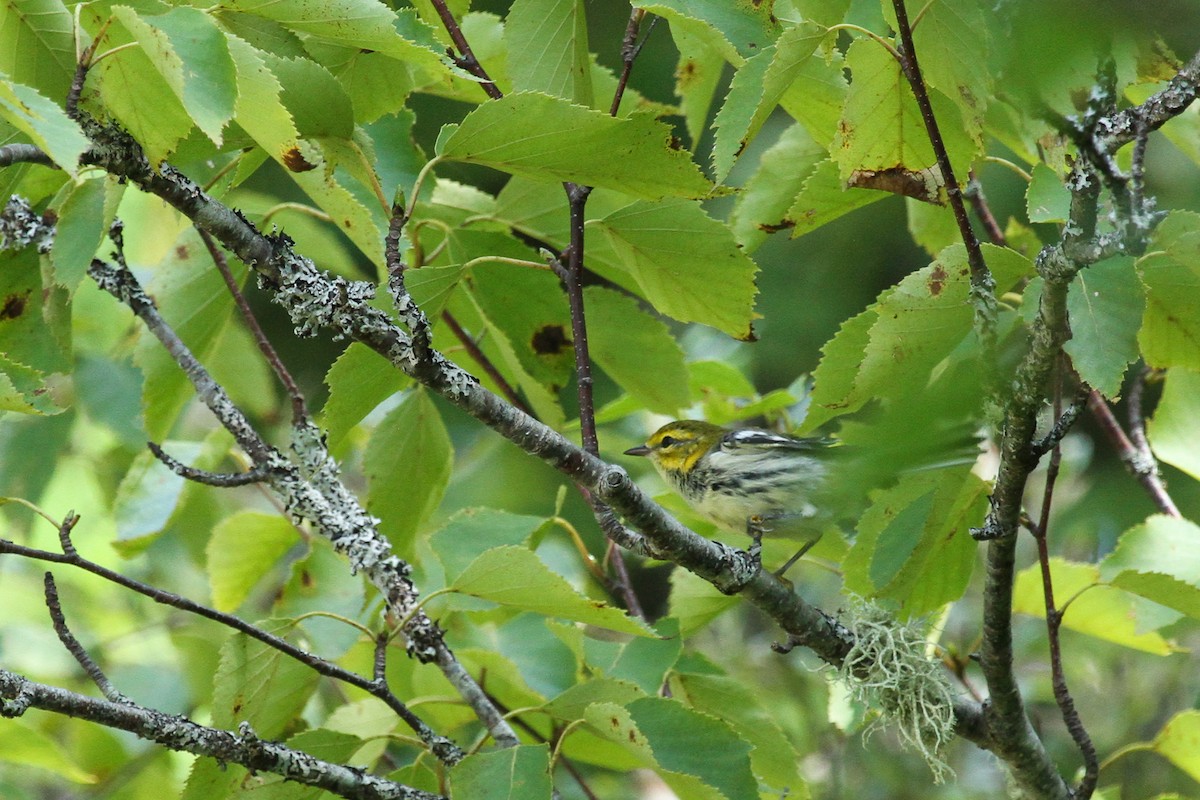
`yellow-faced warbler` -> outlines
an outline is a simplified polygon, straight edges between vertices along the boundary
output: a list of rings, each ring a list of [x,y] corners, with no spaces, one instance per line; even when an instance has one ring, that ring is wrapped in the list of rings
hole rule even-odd
[[[757,554],[759,537],[776,531],[808,542],[779,572],[785,570],[820,538],[819,507],[814,501],[827,476],[831,440],[826,438],[797,438],[751,428],[729,430],[704,421],[680,420],[663,425],[642,445],[625,451],[626,455],[647,457],[662,477],[698,514],[722,528],[750,535],[756,544],[751,551]]]

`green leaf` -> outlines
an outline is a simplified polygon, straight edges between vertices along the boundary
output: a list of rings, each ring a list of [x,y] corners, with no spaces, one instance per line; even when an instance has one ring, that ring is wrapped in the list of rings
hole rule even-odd
[[[362,635],[361,629],[335,617],[339,616],[351,619],[361,619],[366,601],[365,581],[348,570],[346,560],[326,539],[312,538],[307,543],[309,552],[303,557],[289,563],[290,573],[285,584],[273,594],[275,615],[296,619],[304,618],[302,623],[305,639],[311,643],[311,649],[332,659],[349,649]]]
[[[797,222],[786,215],[794,200],[818,165],[826,156],[826,149],[815,143],[803,125],[793,124],[782,133],[777,142],[764,152],[758,167],[738,194],[730,219],[730,226],[739,244],[749,253],[757,249],[771,233],[794,226]],[[855,193],[868,196],[869,193]]]
[[[726,0],[634,0],[633,6],[667,19],[673,29],[679,26],[687,30],[701,29],[719,36],[723,58],[732,63],[739,64],[774,41],[779,31],[779,23],[772,12],[772,4],[754,3],[731,3]]]
[[[739,604],[737,598],[714,591],[712,584],[685,570],[673,570],[670,579],[671,586],[669,606],[671,616],[679,620],[682,635],[687,636],[705,627],[714,619]]]
[[[535,800],[552,797],[552,788],[549,744],[518,746],[496,751],[471,754],[450,771],[450,786],[452,796],[482,800]]]
[[[1160,401],[1147,427],[1147,434],[1155,454],[1160,460],[1174,466],[1200,481],[1200,453],[1194,444],[1200,440],[1200,373],[1179,368],[1175,368],[1168,372]]]
[[[1200,292],[1200,216],[1189,212],[1173,212],[1156,228],[1148,255],[1140,260],[1138,266],[1146,291],[1146,308],[1138,338],[1145,361],[1149,366],[1164,368],[1178,366],[1200,371],[1200,306],[1193,301]]]
[[[699,800],[717,800],[721,798],[750,798],[759,796],[749,757],[751,745],[737,735],[725,721],[692,710],[672,699],[648,697],[632,701],[624,707],[609,703],[596,703],[588,708],[585,717],[591,729],[609,741],[619,744],[645,766],[653,768],[678,796]]]
[[[142,146],[151,164],[157,164],[169,157],[196,126],[192,117],[169,82],[156,67],[146,49],[136,46],[122,49],[96,63],[89,72],[89,85],[93,80],[98,83],[104,112],[113,118]],[[122,24],[109,25],[104,45],[114,49],[127,44],[138,44],[137,36]],[[135,11],[128,7],[114,7],[114,16],[118,9],[137,26],[146,27],[137,20]]]
[[[681,98],[680,107],[693,150],[697,149],[702,136],[706,133],[708,114],[726,63],[721,55],[721,39],[716,33],[706,29],[676,25],[670,25],[670,32],[680,56],[675,71],[675,94]]]
[[[803,124],[815,141],[827,147],[834,139],[848,92],[848,83],[845,76],[844,59],[840,51],[834,50],[827,53],[821,58],[808,58],[800,67],[794,81],[781,98],[781,107],[794,119]]]
[[[26,768],[30,767],[46,771],[45,776],[60,776],[78,784],[97,784],[98,777],[81,768],[68,750],[55,739],[21,720],[6,719],[4,725],[0,725],[0,761]]]
[[[640,198],[656,199],[668,196],[701,197],[711,188],[686,151],[670,149],[670,128],[644,113],[621,119],[540,93],[519,92],[485,103],[467,115],[455,130],[439,144],[439,155],[447,159],[481,164],[508,173],[541,180],[566,181],[611,188]]]
[[[809,22],[786,29],[775,42],[747,60],[734,76],[724,104],[715,119],[716,137],[712,158],[717,181],[724,181],[735,160],[755,136],[825,37],[825,31]]]
[[[71,184],[56,207],[58,218],[56,235],[50,251],[50,259],[55,271],[55,281],[73,293],[80,283],[103,241],[116,210],[116,204],[125,188],[115,178],[97,177]]]
[[[665,698],[647,697],[629,703],[626,707],[634,723],[647,740],[658,763],[665,769],[678,773],[698,776],[705,784],[717,788],[727,797],[753,797],[757,792],[756,782],[751,771],[749,757],[750,745],[739,737],[724,721],[701,713]]]
[[[13,0],[0,5],[0,72],[8,75],[16,82],[33,88],[46,97],[65,98],[75,71],[75,47],[71,14],[60,0]]]
[[[54,163],[74,177],[78,169],[80,156],[89,147],[89,143],[77,124],[67,116],[63,109],[34,89],[11,80],[6,74],[0,72],[0,118],[27,136],[30,142],[47,153]]]
[[[348,139],[353,135],[354,125],[353,107],[349,96],[340,84],[326,68],[310,60],[302,58],[288,59],[260,53],[281,87],[280,99],[290,115],[300,136],[305,137],[327,136]]]
[[[223,519],[214,529],[206,547],[206,565],[214,606],[218,611],[231,612],[239,607],[259,580],[274,568],[278,559],[299,541],[297,531],[284,517],[245,510]]]
[[[235,120],[268,155],[286,166],[285,156],[297,147],[299,135],[292,118],[282,101],[283,86],[267,64],[269,56],[235,36],[230,36],[228,44],[235,65],[238,94],[235,110]]]
[[[597,703],[609,703],[621,706],[645,696],[644,692],[629,682],[601,677],[597,677],[586,682],[574,684],[545,705],[544,710],[562,721],[574,721],[582,718],[590,705]]]
[[[1175,714],[1163,727],[1156,736],[1153,743],[1153,749],[1195,780],[1200,782],[1200,710],[1190,709]]]
[[[443,565],[447,582],[451,583],[477,558],[492,548],[507,545],[526,545],[547,521],[543,518],[527,515],[519,515],[499,510],[486,508],[472,508],[457,512],[444,526],[430,536],[430,546]]]
[[[368,482],[368,510],[381,518],[380,528],[402,557],[410,557],[414,547],[414,537],[439,504],[449,479],[453,461],[453,449],[439,413],[425,391],[414,391],[398,406],[390,412],[375,430],[364,454],[363,468]]]
[[[234,66],[224,34],[217,26],[210,15],[198,9],[184,6],[175,7],[162,14],[138,14],[132,7],[114,6],[113,15],[135,36],[152,65],[158,71],[200,129],[217,145],[222,144],[222,129],[233,117],[237,91]]]
[[[304,60],[289,60],[267,55],[232,37],[229,47],[236,63],[239,88],[236,120],[267,153],[286,169],[294,181],[328,215],[337,226],[373,263],[382,264],[383,231],[386,225],[379,202],[368,189],[336,168],[338,158],[342,155],[357,165],[364,156],[356,143],[338,149],[337,143],[343,141],[336,136],[319,139],[302,139],[284,99],[294,104],[307,129],[317,132],[350,133],[350,102],[341,86],[320,66]],[[313,80],[319,89],[314,95],[327,101],[325,108],[315,107],[305,92],[305,80]],[[287,92],[271,70],[278,67],[290,82]],[[342,119],[334,120],[323,115],[337,116],[329,110],[341,108]]]
[[[579,105],[592,107],[593,101],[585,8],[580,0],[516,0],[510,8],[504,26],[508,57],[508,71],[514,90],[541,92],[568,100]]]
[[[683,200],[670,200],[657,203],[636,202],[587,224],[600,230],[640,288],[644,297],[659,311],[681,321],[705,323],[740,339],[752,338],[751,322],[755,317],[754,310],[756,265],[737,245],[727,228],[707,215],[697,203]]]
[[[1027,211],[1030,222],[1046,222],[1063,223],[1068,219],[1070,211],[1071,194],[1058,174],[1046,164],[1040,162],[1035,164],[1031,172],[1032,178],[1026,190]]]
[[[277,739],[301,712],[316,687],[319,676],[315,671],[285,654],[241,633],[234,633],[222,646],[219,666],[214,676],[212,712],[214,724],[225,729],[235,729],[241,722],[248,722],[261,739]],[[258,622],[258,627],[277,636],[284,636],[295,627],[291,619],[274,619]]]
[[[39,371],[11,361],[0,354],[0,411],[12,411],[23,414],[52,415],[65,410],[56,404],[45,380],[46,375]]]
[[[726,675],[712,675],[683,672],[672,684],[673,694],[696,711],[714,716],[728,723],[739,736],[753,746],[750,757],[754,774],[780,794],[789,797],[804,797],[804,781],[799,772],[800,754],[752,687],[745,682]]]
[[[961,236],[951,208],[918,201],[912,198],[906,198],[905,203],[909,230],[915,242],[928,252],[931,256],[935,256],[947,247],[961,241]]]
[[[968,466],[944,470],[907,472],[895,486],[872,495],[872,504],[857,523],[858,536],[844,562],[847,588],[862,596],[889,598],[898,601],[906,618],[931,612],[963,596],[977,556],[977,545],[967,534],[969,528],[982,522],[988,485],[971,474]]]
[[[1161,515],[1152,515],[1145,522],[1123,532],[1116,547],[1100,564],[1100,576],[1124,589],[1193,617],[1200,618],[1200,553],[1196,552],[1195,543],[1200,535],[1200,526],[1187,520]]]
[[[573,369],[574,361],[569,307],[559,282],[551,272],[506,264],[484,263],[473,267],[467,280],[470,295],[491,327],[503,336],[523,370],[536,381],[556,392],[568,383]]]
[[[919,55],[922,77],[927,84],[955,101],[968,128],[978,130],[981,125],[984,111],[993,96],[992,75],[988,61],[990,32],[993,28],[975,0],[957,0],[953,2],[937,2],[922,10],[919,23],[913,30],[914,48]]]
[[[446,71],[431,29],[420,20],[411,8],[396,12],[377,0],[324,0],[320,3],[312,3],[305,0],[228,0],[221,5],[224,9],[243,12],[278,22],[288,29],[324,41],[383,53],[399,60],[411,62],[441,73]]]
[[[640,621],[627,615],[619,609],[581,595],[560,576],[553,572],[531,551],[523,547],[509,545],[490,549],[474,560],[449,586],[454,591],[504,605],[640,636],[653,636],[652,632]]]
[[[653,412],[677,416],[680,409],[689,404],[688,374],[682,351],[664,324],[644,312],[635,300],[623,294],[598,286],[591,286],[584,289],[585,305],[589,329],[588,343],[590,356],[617,384]]]
[[[193,228],[188,228],[180,235],[146,288],[156,299],[159,311],[202,364],[214,349],[220,346],[223,332],[230,319],[233,303],[225,283]],[[157,442],[168,436],[184,406],[194,397],[195,389],[183,371],[154,336],[144,329],[140,333],[134,361],[144,374],[143,407],[147,436]],[[246,266],[234,258],[229,265],[236,281],[240,286],[247,272]]]
[[[674,668],[682,652],[682,641],[679,634],[679,624],[677,620],[666,618],[657,622],[654,626],[660,638],[634,638],[624,642],[606,640],[590,637],[583,640],[586,664],[595,668],[608,678],[627,681],[638,687],[644,695],[654,695],[660,690],[669,671]]]
[[[856,189],[848,189],[839,175],[838,165],[832,158],[817,162],[811,170],[801,176],[803,180],[800,190],[788,208],[781,224],[792,229],[791,238],[797,238],[852,211],[885,198],[886,193]]]
[[[323,409],[323,424],[330,446],[336,445],[381,402],[408,386],[412,382],[406,375],[386,362],[382,357],[361,343],[354,342],[347,347],[330,368],[325,377],[325,383],[329,388],[330,396]]]
[[[1145,303],[1132,256],[1117,256],[1100,262],[1078,273],[1070,288],[1067,304],[1072,337],[1064,346],[1081,378],[1108,398],[1118,396],[1127,366],[1138,357],[1137,333],[1141,325]]]
[[[1150,628],[1174,622],[1179,616],[1165,617],[1160,606],[1140,599],[1118,588],[1101,584],[1100,569],[1096,565],[1072,562],[1054,556],[1050,562],[1055,598],[1072,599],[1063,616],[1062,623],[1066,628],[1129,648],[1157,655],[1168,655],[1180,649]],[[1044,618],[1045,610],[1041,566],[1035,563],[1018,574],[1013,593],[1013,610]]]
[[[823,350],[823,358],[814,374],[813,406],[804,428],[811,429],[834,417],[858,410],[869,401],[881,397],[901,397],[926,390],[939,363],[965,343],[975,348],[969,273],[964,246],[957,244],[945,249],[933,263],[905,278],[893,288],[883,291],[877,303],[847,323]],[[1011,286],[1018,278],[1032,273],[1032,264],[1013,250],[983,244],[984,255],[999,288]],[[966,363],[971,363],[971,357],[960,352]]]
[[[934,168],[936,161],[924,124],[909,87],[895,59],[874,41],[859,38],[852,43],[847,53],[847,65],[853,75],[843,115],[831,153],[839,165],[841,178],[847,181],[860,171],[917,173]],[[979,149],[978,143],[964,130],[959,112],[941,93],[931,89],[930,96],[951,163],[962,170],[971,163]]]
[[[127,551],[141,549],[165,529],[179,505],[187,482],[146,450],[142,450],[135,458],[117,490],[114,506],[114,514],[119,536],[117,546]],[[163,450],[183,463],[191,464],[201,452],[201,445],[195,442],[167,441],[162,444]]]

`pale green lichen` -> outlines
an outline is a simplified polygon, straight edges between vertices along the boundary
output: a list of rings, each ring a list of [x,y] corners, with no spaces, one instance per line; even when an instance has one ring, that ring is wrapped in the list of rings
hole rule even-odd
[[[941,664],[926,656],[927,642],[923,623],[919,621],[901,622],[882,606],[858,599],[841,621],[853,632],[855,643],[838,672],[854,699],[880,712],[867,731],[868,736],[875,728],[890,723],[894,725],[903,745],[922,754],[938,783],[954,773],[941,755],[942,748],[954,737],[954,691]]]

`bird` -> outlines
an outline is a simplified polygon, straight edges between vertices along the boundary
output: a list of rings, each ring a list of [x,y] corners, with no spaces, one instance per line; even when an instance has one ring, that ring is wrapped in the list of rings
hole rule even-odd
[[[641,445],[625,450],[624,455],[646,457],[666,482],[703,518],[726,530],[748,534],[752,540],[751,552],[756,558],[761,551],[761,536],[779,534],[804,541],[804,547],[775,573],[780,576],[821,538],[822,523],[829,515],[821,512],[819,493],[828,478],[829,462],[839,443],[827,437],[792,437],[757,428],[726,429],[702,420],[675,420],[660,427]]]

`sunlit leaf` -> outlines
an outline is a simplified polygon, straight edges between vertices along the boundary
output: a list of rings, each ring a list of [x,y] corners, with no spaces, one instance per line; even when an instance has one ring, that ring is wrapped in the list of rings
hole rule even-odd
[[[669,128],[645,114],[620,119],[548,95],[522,91],[485,104],[468,114],[439,144],[438,152],[443,158],[485,165],[508,173],[543,180],[568,181],[595,186],[603,186],[650,200],[670,196],[700,197],[710,188],[686,151],[671,149]],[[536,128],[527,124],[530,119],[539,120]]]
[[[450,585],[455,591],[495,603],[598,626],[621,632],[644,636],[653,635],[643,623],[616,608],[581,595],[560,576],[553,572],[530,550],[516,546],[502,546],[486,551],[473,561]]]

